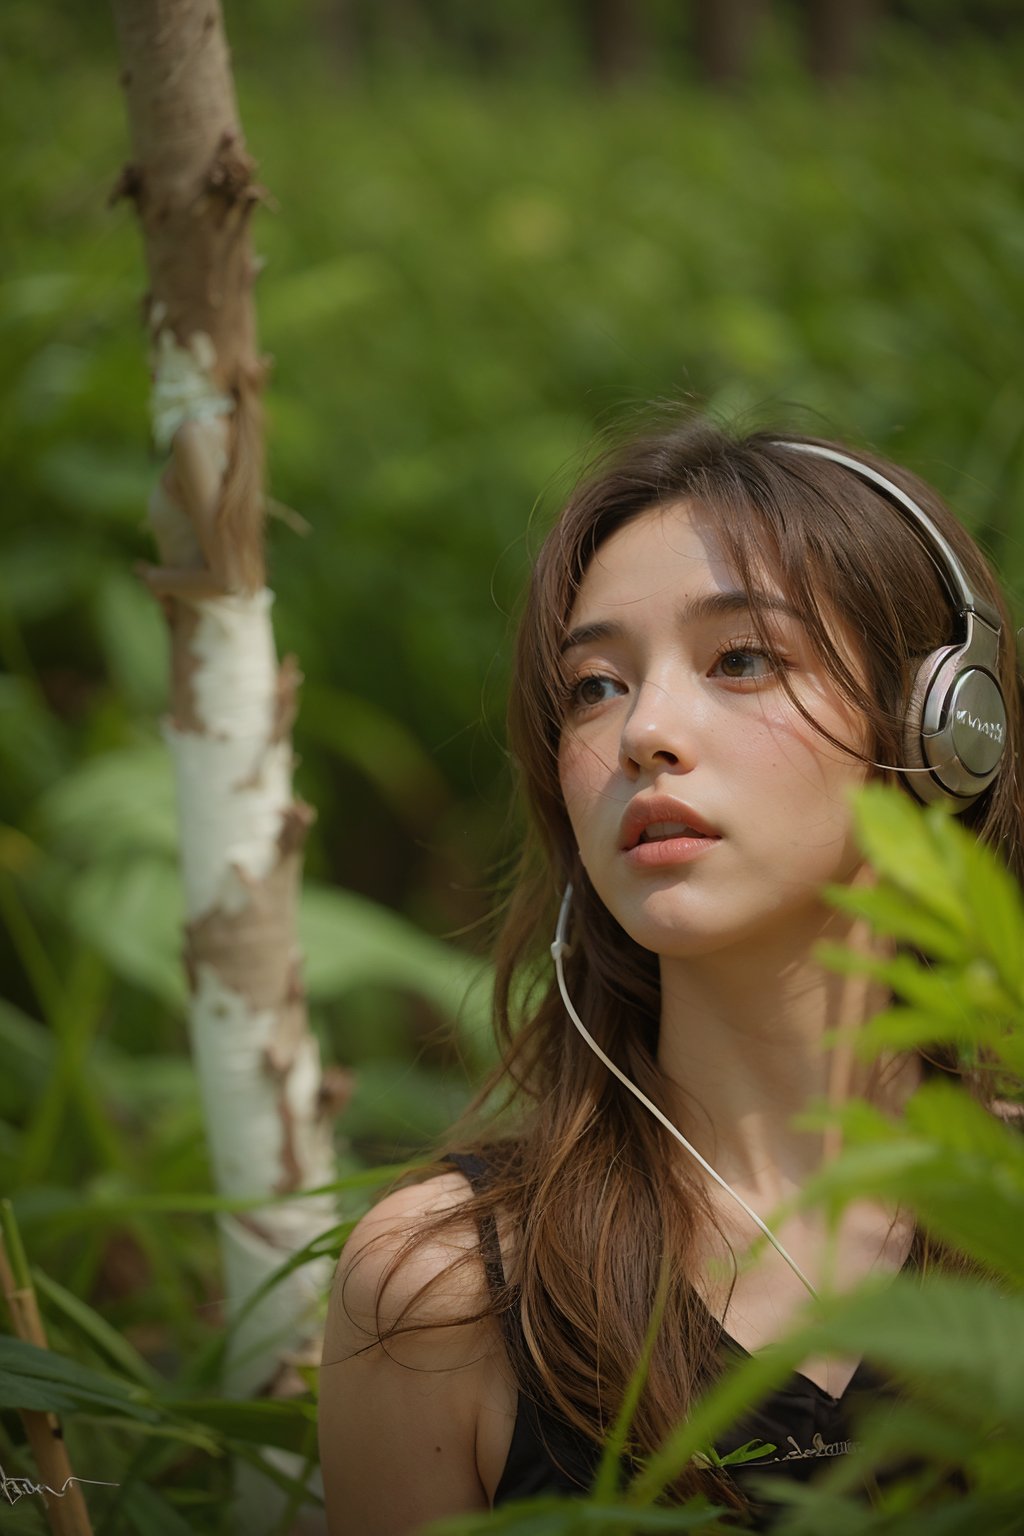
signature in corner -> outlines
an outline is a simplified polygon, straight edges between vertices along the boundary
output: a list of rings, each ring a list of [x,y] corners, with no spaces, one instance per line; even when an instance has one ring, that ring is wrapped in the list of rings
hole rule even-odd
[[[40,1495],[45,1499],[48,1494],[61,1499],[66,1496],[72,1484],[88,1483],[97,1486],[120,1486],[116,1483],[72,1476],[67,1477],[59,1490],[49,1485],[36,1482],[26,1477],[9,1477],[0,1463],[0,1492],[10,1505],[15,1505],[22,1497]]]

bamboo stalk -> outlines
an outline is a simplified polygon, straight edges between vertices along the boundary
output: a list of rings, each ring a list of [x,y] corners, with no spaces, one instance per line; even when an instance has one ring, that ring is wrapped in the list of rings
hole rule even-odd
[[[40,1479],[49,1525],[55,1536],[93,1536],[90,1519],[80,1486],[74,1479],[59,1419],[55,1413],[21,1409],[21,1415]],[[14,1335],[44,1350],[49,1347],[10,1200],[0,1200],[0,1280],[8,1307]]]

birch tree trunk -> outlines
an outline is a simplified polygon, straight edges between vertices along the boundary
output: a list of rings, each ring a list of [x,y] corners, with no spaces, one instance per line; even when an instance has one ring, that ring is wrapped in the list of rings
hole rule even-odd
[[[268,1196],[328,1183],[335,1168],[317,1045],[308,1027],[295,927],[302,849],[314,813],[293,797],[291,732],[300,674],[293,658],[276,661],[263,552],[263,442],[260,401],[265,368],[256,347],[249,217],[262,198],[239,124],[219,0],[113,0],[133,150],[116,191],[133,199],[141,226],[150,285],[144,308],[151,350],[153,439],[169,460],[149,506],[160,563],[143,571],[167,616],[171,645],[171,710],[163,725],[176,774],[187,919],[184,940],[192,1042],[217,1188],[230,1196]],[[326,1288],[328,1274],[314,1264],[277,1286],[241,1326],[229,1359],[227,1391],[240,1395],[269,1390],[311,1330],[311,1304]],[[322,1197],[221,1219],[221,1243],[229,1314],[300,1245],[318,1235],[334,1214]]]

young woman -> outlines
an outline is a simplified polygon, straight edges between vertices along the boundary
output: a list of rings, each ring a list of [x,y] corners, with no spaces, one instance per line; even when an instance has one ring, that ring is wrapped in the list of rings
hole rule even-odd
[[[871,937],[821,898],[825,884],[872,879],[851,833],[850,792],[870,778],[896,779],[923,800],[943,800],[1022,873],[1021,690],[1006,605],[978,548],[928,487],[901,469],[832,444],[765,433],[735,440],[708,423],[686,423],[631,443],[604,462],[571,498],[538,557],[518,643],[509,732],[528,807],[528,842],[498,946],[496,1003],[506,1104],[487,1130],[463,1131],[425,1181],[392,1193],[361,1221],[344,1251],[332,1296],[320,1388],[322,1465],[333,1532],[405,1536],[432,1519],[543,1491],[586,1489],[639,1358],[664,1261],[668,1260],[668,1302],[631,1434],[637,1455],[653,1450],[731,1355],[758,1350],[790,1329],[814,1289],[841,1289],[926,1258],[907,1214],[866,1200],[851,1206],[831,1237],[813,1209],[777,1221],[749,1260],[760,1227],[816,1173],[828,1148],[793,1120],[812,1100],[860,1094],[896,1115],[926,1068],[916,1055],[862,1067],[849,1050],[824,1048],[825,1032],[853,1032],[886,1001],[871,981],[824,971],[814,951],[824,937],[864,947]],[[848,1446],[851,1401],[885,1387],[857,1360],[811,1359],[717,1450],[720,1455],[754,1436],[777,1447],[757,1470],[799,1477]],[[771,1515],[743,1497],[743,1477],[689,1469],[674,1491],[679,1498],[702,1487],[758,1529]]]

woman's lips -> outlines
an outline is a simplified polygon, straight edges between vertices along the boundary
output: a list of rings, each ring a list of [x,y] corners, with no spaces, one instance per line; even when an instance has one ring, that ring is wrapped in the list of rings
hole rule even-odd
[[[637,794],[627,807],[619,829],[619,848],[624,852],[632,852],[639,846],[646,848],[654,843],[682,840],[718,840],[718,830],[691,805],[668,794]]]
[[[623,856],[628,865],[637,868],[648,868],[682,864],[704,856],[720,843],[721,837],[697,834],[692,832],[668,837],[662,837],[649,841],[640,841],[631,848],[623,850]]]
[[[619,848],[628,865],[638,868],[654,868],[685,863],[704,856],[721,841],[721,836],[695,809],[671,796],[661,795],[640,795],[630,803],[622,820]]]

